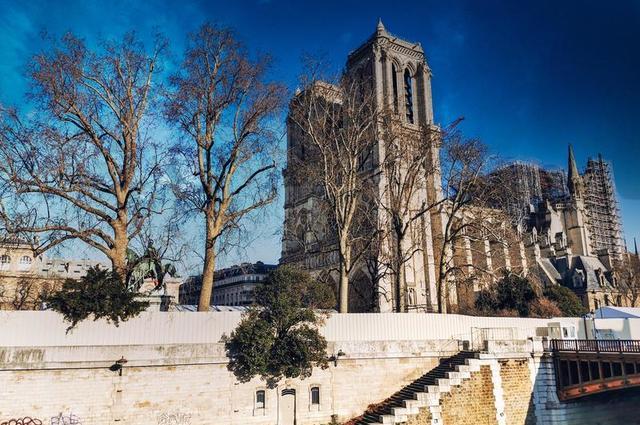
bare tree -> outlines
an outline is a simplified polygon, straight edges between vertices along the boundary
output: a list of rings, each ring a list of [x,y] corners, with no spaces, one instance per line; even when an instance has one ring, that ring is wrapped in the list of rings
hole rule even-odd
[[[427,186],[429,177],[437,173],[437,165],[430,161],[433,144],[438,143],[439,134],[435,133],[431,127],[409,127],[392,113],[385,114],[382,136],[385,151],[381,166],[384,174],[377,202],[380,209],[380,225],[389,232],[386,240],[388,247],[382,252],[393,279],[393,293],[394,311],[407,312],[409,303],[409,294],[405,274],[406,264],[416,255],[422,252],[424,236],[423,218],[440,205],[443,199],[436,197],[429,197]]]
[[[70,240],[79,240],[103,253],[111,262],[114,270],[125,276],[129,241],[139,233],[146,219],[152,214],[162,162],[159,146],[150,136],[150,106],[155,101],[154,79],[165,44],[160,38],[149,53],[133,34],[128,34],[119,43],[105,43],[99,50],[91,51],[81,39],[69,34],[46,52],[35,56],[31,62],[30,73],[33,88],[32,99],[37,109],[33,114],[20,114],[16,109],[0,108],[0,179],[5,190],[0,206],[0,221],[8,233],[22,235],[34,242],[34,256]]]
[[[619,260],[614,262],[614,272],[616,276],[617,289],[624,299],[627,306],[635,307],[640,304],[640,258],[637,254],[627,253]]]
[[[307,73],[301,80],[304,89],[295,96],[291,103],[289,118],[290,139],[296,139],[298,145],[289,148],[297,151],[295,155],[289,155],[290,161],[288,168],[300,185],[303,191],[312,192],[319,189],[322,206],[326,211],[328,220],[315,239],[338,253],[338,287],[339,311],[345,314],[349,309],[350,277],[355,268],[362,267],[360,260],[366,249],[372,228],[366,226],[368,214],[365,198],[370,191],[375,173],[375,128],[379,115],[375,102],[375,93],[372,89],[371,70],[343,75],[333,79],[318,79],[317,64],[311,64]],[[317,222],[308,227],[318,227]]]
[[[250,60],[245,49],[235,38],[230,30],[206,24],[191,36],[181,68],[171,77],[171,91],[166,107],[166,114],[169,120],[177,126],[185,138],[177,143],[173,150],[182,159],[173,187],[177,198],[188,211],[203,214],[205,221],[205,247],[202,286],[198,307],[198,311],[208,311],[213,288],[217,250],[223,248],[223,238],[232,231],[240,229],[244,216],[272,202],[276,196],[277,171],[274,154],[279,141],[272,122],[282,106],[284,91],[282,85],[265,82],[269,59]]]
[[[487,179],[487,173],[495,168],[497,158],[488,153],[488,148],[479,139],[467,139],[453,127],[443,135],[441,168],[442,172],[443,202],[438,206],[437,213],[441,225],[436,236],[438,253],[436,257],[437,264],[437,279],[436,283],[438,312],[446,313],[451,291],[456,284],[474,284],[478,275],[490,272],[486,266],[463,255],[455,255],[462,251],[473,252],[473,248],[468,244],[479,242],[481,246],[492,242],[502,248],[507,248],[507,244],[515,237],[514,232],[515,227],[501,207],[508,198],[509,187],[501,184],[495,179]],[[486,252],[475,252],[480,255],[486,255]]]

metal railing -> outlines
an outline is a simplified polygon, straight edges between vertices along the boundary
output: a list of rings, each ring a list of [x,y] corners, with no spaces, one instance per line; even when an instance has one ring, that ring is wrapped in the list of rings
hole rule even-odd
[[[566,352],[579,352],[614,353],[640,353],[640,340],[559,340],[555,339],[551,341],[552,351],[557,352],[565,351]]]
[[[518,339],[518,329],[511,327],[505,327],[485,328],[471,327],[471,345],[473,350],[485,350],[486,348],[487,341],[512,341]]]

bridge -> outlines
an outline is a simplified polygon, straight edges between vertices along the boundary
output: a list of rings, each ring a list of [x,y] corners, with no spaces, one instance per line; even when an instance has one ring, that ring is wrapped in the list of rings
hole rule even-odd
[[[558,398],[564,401],[578,398],[598,393],[632,387],[640,387],[640,340],[554,340],[550,341],[555,369]]]

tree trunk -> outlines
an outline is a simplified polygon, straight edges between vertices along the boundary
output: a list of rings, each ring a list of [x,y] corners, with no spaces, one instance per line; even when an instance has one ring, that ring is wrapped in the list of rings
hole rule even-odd
[[[216,254],[215,249],[215,237],[214,226],[211,219],[207,216],[207,230],[205,240],[205,253],[202,280],[202,285],[199,298],[198,309],[199,312],[208,312],[211,301],[212,291],[213,293]]]
[[[339,313],[348,313],[348,309],[349,303],[348,299],[349,295],[349,279],[348,272],[351,266],[350,261],[351,263],[350,249],[345,239],[340,242],[340,248],[342,252],[341,259],[339,266]]]
[[[396,240],[395,265],[396,271],[395,275],[396,301],[396,312],[406,312],[406,297],[404,285],[405,277],[403,260],[402,251],[402,240],[400,236],[396,235]]]
[[[121,210],[117,216],[113,223],[114,237],[114,244],[111,250],[110,259],[112,263],[112,270],[118,273],[123,280],[124,285],[125,284],[129,283],[124,281],[127,276],[127,251],[129,243],[129,239],[127,229],[128,214],[124,211]]]

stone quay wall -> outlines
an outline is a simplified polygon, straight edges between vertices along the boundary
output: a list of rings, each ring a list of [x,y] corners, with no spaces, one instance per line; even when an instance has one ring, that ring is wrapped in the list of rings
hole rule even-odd
[[[560,403],[556,398],[553,367],[537,335],[548,326],[559,324],[575,326],[581,332],[579,319],[526,319],[469,317],[456,315],[390,314],[331,315],[321,329],[329,344],[327,356],[344,352],[327,370],[316,369],[310,378],[284,380],[275,388],[267,388],[259,378],[242,384],[227,369],[227,360],[220,337],[234,328],[240,319],[238,313],[146,313],[117,327],[103,322],[84,322],[70,332],[57,314],[50,312],[0,312],[0,423],[32,417],[34,425],[97,425],[116,424],[139,425],[279,424],[315,425],[346,421],[363,413],[370,404],[378,403],[436,366],[441,358],[456,354],[462,347],[482,348],[477,369],[441,398],[436,417],[426,409],[411,421],[416,424],[458,425],[471,424],[528,425],[638,423],[639,414],[631,415],[625,412],[640,405],[640,397],[631,390],[622,401],[611,395],[592,403]]]

